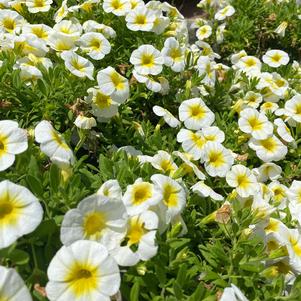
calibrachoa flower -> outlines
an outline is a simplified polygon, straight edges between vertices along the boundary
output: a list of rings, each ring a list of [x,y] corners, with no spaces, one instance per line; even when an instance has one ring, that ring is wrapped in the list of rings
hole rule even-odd
[[[67,166],[74,163],[74,159],[73,152],[66,143],[64,139],[53,127],[49,121],[43,120],[35,126],[35,139],[40,145],[41,151],[47,155],[51,160],[59,165]]]
[[[155,243],[156,231],[158,227],[158,217],[154,212],[150,211],[145,211],[140,214],[132,216],[128,221],[127,232],[124,240],[120,246],[115,249],[111,251],[112,255],[119,265],[124,266],[131,266],[137,264],[139,260],[148,260],[156,255],[158,248]]]
[[[235,10],[233,6],[229,5],[226,6],[222,9],[218,11],[215,15],[215,19],[220,21],[226,19],[228,17],[232,16],[235,12]]]
[[[42,220],[43,214],[43,210],[37,198],[25,187],[13,183],[7,180],[0,182],[0,245],[0,249],[8,247],[15,242],[18,238],[35,230]],[[1,291],[1,285],[0,287],[0,293]]]
[[[184,209],[186,202],[186,194],[182,186],[176,181],[167,176],[165,176],[160,174],[156,174],[151,177],[152,182],[155,184],[155,189],[158,189],[161,193],[162,197],[161,201],[158,206],[160,211],[162,211],[165,216],[166,223],[168,223]]]
[[[209,126],[213,123],[215,119],[215,115],[214,114],[206,105],[201,98],[194,98],[192,99],[186,100],[182,102],[179,108],[179,117],[180,121],[184,122],[185,127],[189,129],[196,130],[198,130],[202,128],[202,127]]]
[[[174,128],[179,126],[180,124],[179,120],[175,117],[167,110],[157,105],[153,107],[153,112],[158,116],[163,117],[164,121],[171,127]]]
[[[17,272],[13,269],[0,266],[0,295],[2,300],[7,301],[32,301],[32,298],[24,282]]]
[[[119,103],[122,103],[126,101],[129,96],[129,84],[127,79],[119,74],[116,70],[111,67],[108,67],[104,69],[99,71],[97,75],[97,79],[98,85],[100,92],[106,95],[111,97],[113,101],[115,101]]]
[[[125,227],[127,216],[125,208],[121,202],[114,201],[107,197],[99,194],[95,194],[84,199],[79,203],[76,209],[72,209],[67,212],[64,217],[61,228],[61,240],[66,246],[78,240],[85,239],[98,241],[104,244],[109,249],[113,248],[124,235]]]
[[[257,193],[258,189],[257,181],[255,176],[249,169],[242,165],[235,165],[233,166],[232,166],[231,170],[227,172],[226,176],[226,180],[229,185],[229,186],[234,187],[237,193],[242,197],[247,197],[256,193]]]
[[[135,31],[151,31],[153,27],[155,19],[156,19],[155,13],[151,10],[147,9],[147,8],[142,6],[138,6],[138,7],[128,13],[125,19],[127,23],[127,26],[130,30]]]
[[[215,192],[210,186],[206,185],[203,181],[200,181],[195,184],[196,185],[191,186],[191,190],[195,193],[199,195],[204,198],[209,197],[214,200],[218,201],[222,201],[224,198],[223,196]]]
[[[18,123],[14,121],[8,120],[1,120],[0,123],[0,172],[10,167],[14,163],[15,159],[15,155],[19,154],[27,150],[28,146],[27,137],[27,132],[24,130],[18,127]]]
[[[271,68],[272,67],[276,68],[282,65],[287,65],[289,61],[289,57],[287,53],[283,51],[279,50],[270,50],[266,52],[262,59],[264,63],[268,64]]]
[[[128,186],[126,191],[123,196],[123,202],[129,215],[133,216],[141,213],[146,210],[150,207],[158,204],[162,197],[161,192],[155,189],[154,185],[148,182],[144,182],[141,178],[138,178],[134,184]]]
[[[132,52],[130,59],[131,64],[133,64],[135,69],[138,73],[142,75],[146,75],[150,74],[152,75],[156,75],[160,74],[163,68],[164,59],[162,55],[159,50],[157,50],[154,46],[147,44],[146,45],[142,45],[137,49]]]
[[[116,263],[108,253],[107,249],[102,244],[92,241],[86,241],[80,240],[67,247],[65,245],[59,250],[50,263],[48,269],[47,273],[49,281],[46,287],[47,296],[50,301],[90,300],[100,300],[109,301],[111,296],[115,294],[119,290],[120,282],[120,278],[119,269]]]
[[[121,202],[122,200],[122,191],[120,186],[117,180],[109,180],[105,182],[104,182],[100,188],[98,189],[97,194],[103,196],[107,197],[111,199],[110,201],[112,202],[113,201]]]
[[[105,12],[110,13],[110,12],[118,16],[123,16],[127,14],[131,9],[131,6],[130,1],[126,0],[104,0],[103,4],[103,8]]]

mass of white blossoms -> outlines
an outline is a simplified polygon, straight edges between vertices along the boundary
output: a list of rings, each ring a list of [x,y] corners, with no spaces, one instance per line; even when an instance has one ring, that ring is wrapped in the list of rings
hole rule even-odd
[[[266,16],[266,22],[278,22],[276,27],[266,35],[274,38],[274,44],[265,43],[266,36],[260,36],[258,49],[249,45],[254,40],[241,37],[239,15],[246,13],[235,0],[201,0],[198,5],[204,12],[189,25],[182,14],[168,2],[135,0],[90,0],[70,1],[34,0],[18,1],[0,0],[0,301],[29,301],[33,300],[78,301],[142,300],[213,300],[226,301],[269,300],[288,300],[289,294],[296,297],[301,271],[301,73],[300,56],[286,46],[279,50],[291,26],[300,26],[300,1],[262,1],[267,6],[286,8],[293,16],[291,20],[275,13]],[[235,51],[230,53],[227,47],[223,48],[224,43],[233,43]],[[245,49],[239,46],[236,35],[246,42]],[[277,295],[269,296],[267,290],[277,290]],[[229,32],[230,26],[237,26],[237,32]],[[260,1],[251,1],[255,10]],[[256,28],[252,22],[247,26]]]

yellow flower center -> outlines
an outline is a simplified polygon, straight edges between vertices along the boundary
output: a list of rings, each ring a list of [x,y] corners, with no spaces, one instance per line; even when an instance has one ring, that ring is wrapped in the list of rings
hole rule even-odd
[[[90,47],[95,50],[97,50],[101,49],[102,43],[102,41],[98,39],[95,38],[91,40],[90,43]]]
[[[105,95],[99,92],[95,95],[94,103],[101,109],[104,109],[110,107],[112,103],[112,98],[111,100],[110,96]]]
[[[162,160],[160,164],[161,169],[166,172],[169,171],[174,170],[174,168],[171,161],[167,159],[163,160]]]
[[[137,217],[131,218],[129,228],[127,233],[128,243],[129,246],[139,243],[142,237],[146,232],[146,228],[145,230],[144,225]]]
[[[151,54],[143,54],[141,58],[141,65],[145,66],[146,67],[153,67],[154,65],[154,56]]]
[[[146,182],[141,182],[143,183],[135,184],[134,185],[134,186],[132,194],[133,201],[131,202],[135,205],[139,205],[143,203],[150,198],[151,198],[152,194],[152,188],[151,184]]]
[[[175,61],[180,61],[182,58],[182,53],[180,48],[172,48],[169,52],[169,56]]]
[[[0,197],[0,226],[15,225],[17,222],[20,215],[22,211],[23,205],[18,199],[14,198],[10,195],[8,191],[7,191],[2,195]]]
[[[48,33],[41,27],[33,27],[31,30],[33,34],[34,34],[38,37],[42,39],[46,39],[48,37]]]
[[[225,159],[223,154],[222,151],[217,151],[213,150],[215,151],[210,151],[209,156],[208,155],[210,165],[213,165],[215,167],[219,167],[225,164]]]
[[[195,143],[198,148],[203,148],[204,144],[205,146],[206,140],[202,137],[201,137],[196,134],[192,132],[191,135],[191,140]]]
[[[248,122],[253,131],[259,131],[263,129],[263,122],[259,120],[256,116],[253,116],[248,119]]]
[[[76,263],[71,267],[70,271],[66,277],[65,280],[69,285],[70,288],[74,294],[76,298],[76,299],[82,296],[87,295],[88,295],[96,289],[97,289],[97,285],[99,280],[99,273],[97,267],[91,265],[86,263]]]
[[[111,4],[111,5],[115,10],[120,9],[124,6],[123,5],[120,1],[121,0],[113,0]]]
[[[245,60],[245,62],[244,62],[246,66],[250,68],[251,67],[257,66],[256,65],[256,61],[252,58],[247,58],[249,59]]]
[[[135,22],[133,22],[139,25],[143,25],[147,23],[147,19],[145,15],[137,15],[135,19]]]
[[[0,159],[1,157],[1,156],[5,154],[7,150],[7,137],[3,135],[0,134]]]
[[[43,0],[35,0],[34,3],[34,7],[39,7],[37,8],[41,7],[40,8],[45,6],[45,1]]]
[[[118,73],[114,71],[111,75],[111,78],[112,82],[117,90],[122,90],[126,87],[125,86],[124,82],[122,78]]]
[[[99,212],[94,212],[87,215],[84,220],[84,224],[83,226],[85,234],[89,237],[94,235],[97,240],[101,235],[102,230],[105,228],[106,224],[106,219],[103,213]]]
[[[85,65],[79,62],[77,58],[72,58],[70,63],[71,63],[72,66],[77,70],[81,72],[84,72],[86,68],[85,69]]]
[[[279,228],[279,222],[277,220],[271,219],[270,218],[269,223],[265,228],[266,235],[267,234],[269,234],[271,232],[277,232]]]
[[[299,104],[296,104],[295,109],[295,114],[300,115],[301,115],[301,103],[297,103]]]
[[[282,57],[279,53],[275,53],[272,57],[271,55],[271,59],[275,62],[279,62],[280,61]]]
[[[203,119],[205,117],[206,111],[204,107],[199,104],[195,104],[190,107],[190,116],[197,119]]]
[[[293,250],[297,256],[301,256],[301,246],[295,238],[291,236],[289,239],[290,242],[292,246]]]
[[[245,174],[241,174],[237,176],[237,179],[238,187],[245,189],[250,185],[250,181],[247,175]]]
[[[7,17],[3,19],[2,24],[6,30],[10,32],[14,30],[16,26],[16,22],[12,19],[8,17]]]
[[[274,141],[273,137],[270,137],[264,140],[260,140],[260,144],[269,152],[274,152],[277,148],[277,144],[275,140]]]
[[[164,204],[168,207],[174,207],[178,205],[178,198],[177,191],[175,187],[168,183],[164,186],[163,195],[163,200]]]
[[[68,145],[67,145],[63,139],[60,134],[58,134],[54,129],[51,134],[54,141],[61,147],[65,149],[69,149]]]

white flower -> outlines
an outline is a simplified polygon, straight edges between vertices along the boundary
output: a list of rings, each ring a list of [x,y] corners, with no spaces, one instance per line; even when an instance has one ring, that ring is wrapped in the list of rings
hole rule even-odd
[[[203,127],[201,131],[207,143],[209,141],[223,143],[225,139],[225,135],[223,131],[222,131],[216,126],[211,126],[207,127]]]
[[[147,44],[146,45],[142,45],[137,49],[132,52],[130,59],[131,64],[133,64],[137,72],[142,75],[146,75],[150,74],[153,75],[157,75],[162,72],[163,67],[164,59],[160,52],[155,48],[151,45]]]
[[[116,201],[121,202],[122,196],[122,191],[120,186],[117,180],[107,180],[109,181],[104,182],[100,188],[98,189],[97,194],[103,196],[108,197],[112,200],[110,201]]]
[[[172,175],[176,171],[178,167],[177,166],[174,162],[170,154],[165,151],[159,150],[156,155],[153,156],[151,162],[150,162],[154,168],[168,174]]]
[[[37,198],[25,187],[13,183],[7,180],[0,182],[0,249],[8,247],[16,241],[20,237],[26,234],[33,232],[42,221],[43,214],[43,210]],[[1,285],[0,290],[1,292]]]
[[[0,33],[18,33],[25,22],[25,19],[19,14],[15,11],[8,9],[1,9],[0,12]]]
[[[288,25],[288,22],[284,21],[280,23],[280,25],[273,31],[276,33],[281,37],[284,37],[285,35],[285,31]]]
[[[50,159],[56,163],[61,162],[61,165],[68,166],[74,162],[74,157],[72,151],[66,143],[63,137],[54,129],[49,121],[42,120],[35,128],[35,140],[40,143],[40,147],[41,151],[47,155]]]
[[[29,12],[31,13],[46,12],[50,10],[52,2],[54,1],[50,0],[25,0],[25,4],[27,7]]]
[[[253,169],[253,171],[257,177],[259,182],[265,182],[269,179],[273,181],[276,180],[281,177],[282,169],[282,168],[274,163],[264,163],[257,169]]]
[[[84,199],[78,204],[77,208],[69,210],[64,217],[61,228],[61,240],[64,245],[69,245],[76,241],[84,239],[87,240],[94,240],[103,244],[110,250],[116,247],[125,234],[125,227],[127,219],[127,216],[125,208],[121,202],[115,201],[110,198],[98,194],[94,194]]]
[[[211,60],[209,56],[200,56],[197,62],[197,69],[198,71],[200,76],[204,76],[204,77],[201,82],[207,85],[212,86],[215,84],[216,78],[216,72],[215,68],[216,64],[215,62]]]
[[[180,121],[176,118],[167,110],[159,106],[154,106],[153,108],[153,112],[158,116],[163,117],[164,120],[170,127],[175,128],[179,126],[180,125]]]
[[[118,292],[120,285],[120,276],[119,269],[115,261],[109,255],[107,250],[102,244],[92,241],[85,241],[81,240],[74,243],[68,247],[64,246],[58,251],[50,263],[48,269],[47,273],[49,281],[46,287],[47,296],[50,301],[91,300],[100,300],[109,301],[111,296]]]
[[[287,142],[290,143],[294,141],[294,139],[291,134],[290,130],[285,123],[281,118],[278,118],[274,120],[274,123],[277,127],[277,132],[278,134],[281,138],[282,139]]]
[[[88,60],[76,54],[75,52],[71,51],[63,51],[61,55],[62,59],[65,61],[65,65],[68,70],[73,74],[78,77],[82,78],[87,77],[92,80],[94,79],[93,77],[94,67],[92,63]]]
[[[222,144],[215,142],[207,142],[204,148],[202,156],[202,159],[205,163],[205,168],[208,174],[213,177],[225,177],[228,171],[231,167],[234,161],[234,158],[231,152],[227,149],[222,146]]]
[[[144,182],[140,177],[133,184],[128,186],[126,191],[123,196],[123,202],[126,207],[128,214],[132,216],[142,213],[150,207],[158,204],[161,200],[162,196],[159,191],[154,189],[154,185],[148,182]]]
[[[136,70],[133,70],[133,75],[136,80],[140,83],[144,83],[149,90],[154,92],[156,93],[161,91],[162,90],[162,86],[160,82],[156,81],[152,76],[147,75],[143,75],[139,74]]]
[[[256,93],[252,91],[248,91],[250,92],[247,92],[243,99],[245,104],[249,107],[256,108],[259,106],[263,99],[261,94],[260,93]]]
[[[255,75],[256,77],[257,75],[257,78],[260,73],[261,67],[262,65],[259,59],[253,56],[242,56],[235,65],[235,67],[246,73],[251,76]]]
[[[234,187],[236,191],[240,196],[244,198],[254,194],[257,193],[259,187],[258,187],[256,178],[248,168],[244,166],[239,164],[240,165],[236,165],[232,166],[231,170],[227,172],[226,176],[226,180],[229,186]]]
[[[155,15],[155,20],[153,24],[152,32],[156,33],[158,35],[162,34],[166,29],[170,23],[170,19],[167,17],[163,16],[161,11],[160,10],[156,10],[154,11]],[[146,3],[149,4],[150,2]]]
[[[266,113],[269,112],[275,112],[279,107],[276,103],[270,102],[264,102],[260,107],[260,112]]]
[[[91,108],[91,113],[95,116],[96,116],[98,121],[102,122],[103,121],[107,121],[118,113],[118,109],[119,103],[113,101],[112,97],[104,94],[97,88],[92,87],[88,89],[88,95],[85,99],[86,102],[91,104],[92,110]]]
[[[90,130],[91,128],[96,126],[96,122],[94,118],[92,117],[87,117],[82,115],[78,115],[74,123],[78,128],[83,129]]]
[[[182,102],[179,108],[179,117],[180,121],[183,121],[186,128],[194,130],[198,130],[202,128],[203,127],[209,126],[213,123],[215,119],[215,115],[214,114],[205,104],[201,98],[194,98],[192,99],[186,100]]]
[[[245,50],[242,50],[237,53],[232,54],[230,58],[231,60],[231,62],[234,66],[237,62],[238,64],[238,62],[242,57],[247,56],[247,54]]]
[[[18,127],[18,123],[14,121],[8,120],[1,120],[0,123],[0,172],[10,167],[14,163],[16,154],[19,154],[27,150],[28,146],[27,135],[26,131]]]
[[[114,29],[109,26],[105,25],[106,24],[101,24],[93,20],[87,20],[87,21],[83,23],[83,30],[86,32],[98,32],[104,35],[107,39],[116,37],[116,33]]]
[[[211,36],[212,32],[212,27],[208,25],[204,25],[200,27],[199,27],[196,33],[196,35],[199,40],[203,40]]]
[[[28,33],[33,34],[40,39],[41,39],[47,42],[50,34],[52,32],[52,28],[44,24],[27,24],[22,27],[22,33]]]
[[[149,211],[145,211],[140,214],[133,216],[128,220],[127,231],[125,238],[121,245],[115,249],[110,252],[119,265],[124,266],[132,266],[138,263],[139,260],[148,260],[156,255],[158,247],[155,245],[156,232],[159,222],[158,217],[155,212]],[[132,251],[135,247],[136,251]]]
[[[0,295],[3,300],[8,301],[32,301],[32,298],[24,282],[15,269],[11,268],[7,268],[3,266],[0,266]]]
[[[288,150],[286,146],[274,135],[272,136],[262,140],[256,140],[255,138],[251,138],[249,142],[249,147],[257,152],[256,153],[256,154],[258,158],[265,162],[276,161],[278,161],[282,159],[286,156]]]
[[[223,293],[220,299],[220,301],[248,301],[248,300],[241,291],[238,287],[233,284],[231,284],[231,287],[229,287],[225,288]]]
[[[130,30],[135,31],[151,31],[153,27],[156,17],[153,11],[149,9],[145,8],[147,7],[138,6],[138,7],[130,11],[127,15],[125,19],[127,23],[126,25]]]
[[[131,9],[131,5],[130,1],[126,0],[104,0],[103,3],[103,8],[106,13],[110,13],[110,12],[118,16],[123,16],[127,14]]]
[[[161,52],[164,58],[164,64],[167,66],[171,67],[172,70],[176,72],[180,72],[184,70],[185,66],[185,55],[184,57],[185,52],[185,48],[180,46],[179,42],[175,39],[175,38],[171,37],[167,39],[166,39],[164,43],[164,46]]]
[[[233,6],[229,5],[227,5],[227,6],[217,12],[214,17],[215,19],[220,21],[226,19],[228,17],[232,16],[235,12],[235,10]]]
[[[156,175],[152,175],[151,179],[155,185],[155,190],[159,190],[162,196],[161,202],[159,204],[159,210],[162,211],[165,216],[165,220],[167,224],[184,209],[186,202],[186,194],[183,188],[179,183],[167,176],[159,174],[154,174]]]
[[[63,0],[61,6],[56,12],[53,17],[53,18],[55,22],[55,23],[59,23],[60,22],[66,17],[68,13],[67,0]]]
[[[279,111],[285,115],[292,118],[295,121],[299,123],[301,123],[301,94],[298,94],[293,97],[290,100],[286,101],[285,105],[284,110]]]
[[[82,32],[82,27],[80,23],[77,19],[73,18],[72,20],[64,20],[56,24],[55,24],[53,28],[54,32],[58,33],[64,37],[64,38],[71,39],[74,41],[76,41],[79,39]]]
[[[241,131],[245,133],[249,134],[256,139],[261,140],[265,139],[273,134],[273,125],[263,113],[259,113],[256,109],[251,108],[247,108],[240,112],[240,117],[238,121],[238,124]]]
[[[219,45],[220,44],[224,41],[224,35],[226,24],[224,24],[226,23],[222,24],[217,27],[216,34],[216,41]]]
[[[281,50],[270,50],[265,53],[262,58],[263,62],[270,66],[271,67],[276,68],[281,66],[282,65],[287,65],[289,61],[289,57],[287,53]]]
[[[124,102],[128,99],[129,95],[129,85],[128,80],[113,69],[111,66],[99,71],[97,75],[97,80],[100,92],[111,97],[113,101],[115,101],[119,103],[123,103]]]
[[[92,59],[96,60],[100,60],[106,56],[111,50],[111,46],[109,42],[101,33],[93,32],[89,32],[84,34],[83,34],[79,40],[80,45],[82,50],[89,55]]]
[[[201,158],[206,142],[207,142],[203,135],[201,131],[193,132],[189,130],[183,129],[181,129],[177,135],[177,142],[182,143],[182,147],[184,151],[191,155],[194,160],[198,160]]]
[[[191,187],[191,188],[193,192],[204,198],[210,197],[212,199],[217,201],[221,201],[225,198],[221,195],[215,192],[210,186],[206,185],[203,181],[200,181]]]

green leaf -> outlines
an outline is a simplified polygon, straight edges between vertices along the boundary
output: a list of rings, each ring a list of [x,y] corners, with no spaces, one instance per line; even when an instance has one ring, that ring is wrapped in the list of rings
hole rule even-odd
[[[10,254],[9,252],[8,257],[14,264],[19,265],[24,265],[28,263],[30,258],[29,255],[29,254],[22,250],[16,249],[14,249]]]
[[[54,164],[52,164],[50,168],[50,185],[51,189],[53,192],[57,192],[60,182],[60,177],[59,168]]]
[[[135,282],[131,289],[130,294],[130,301],[139,301],[139,296],[140,286],[139,282]]]
[[[35,194],[40,197],[43,197],[43,193],[44,191],[43,186],[39,179],[34,176],[30,175],[27,175],[26,177],[26,181],[29,186],[30,190]]]

